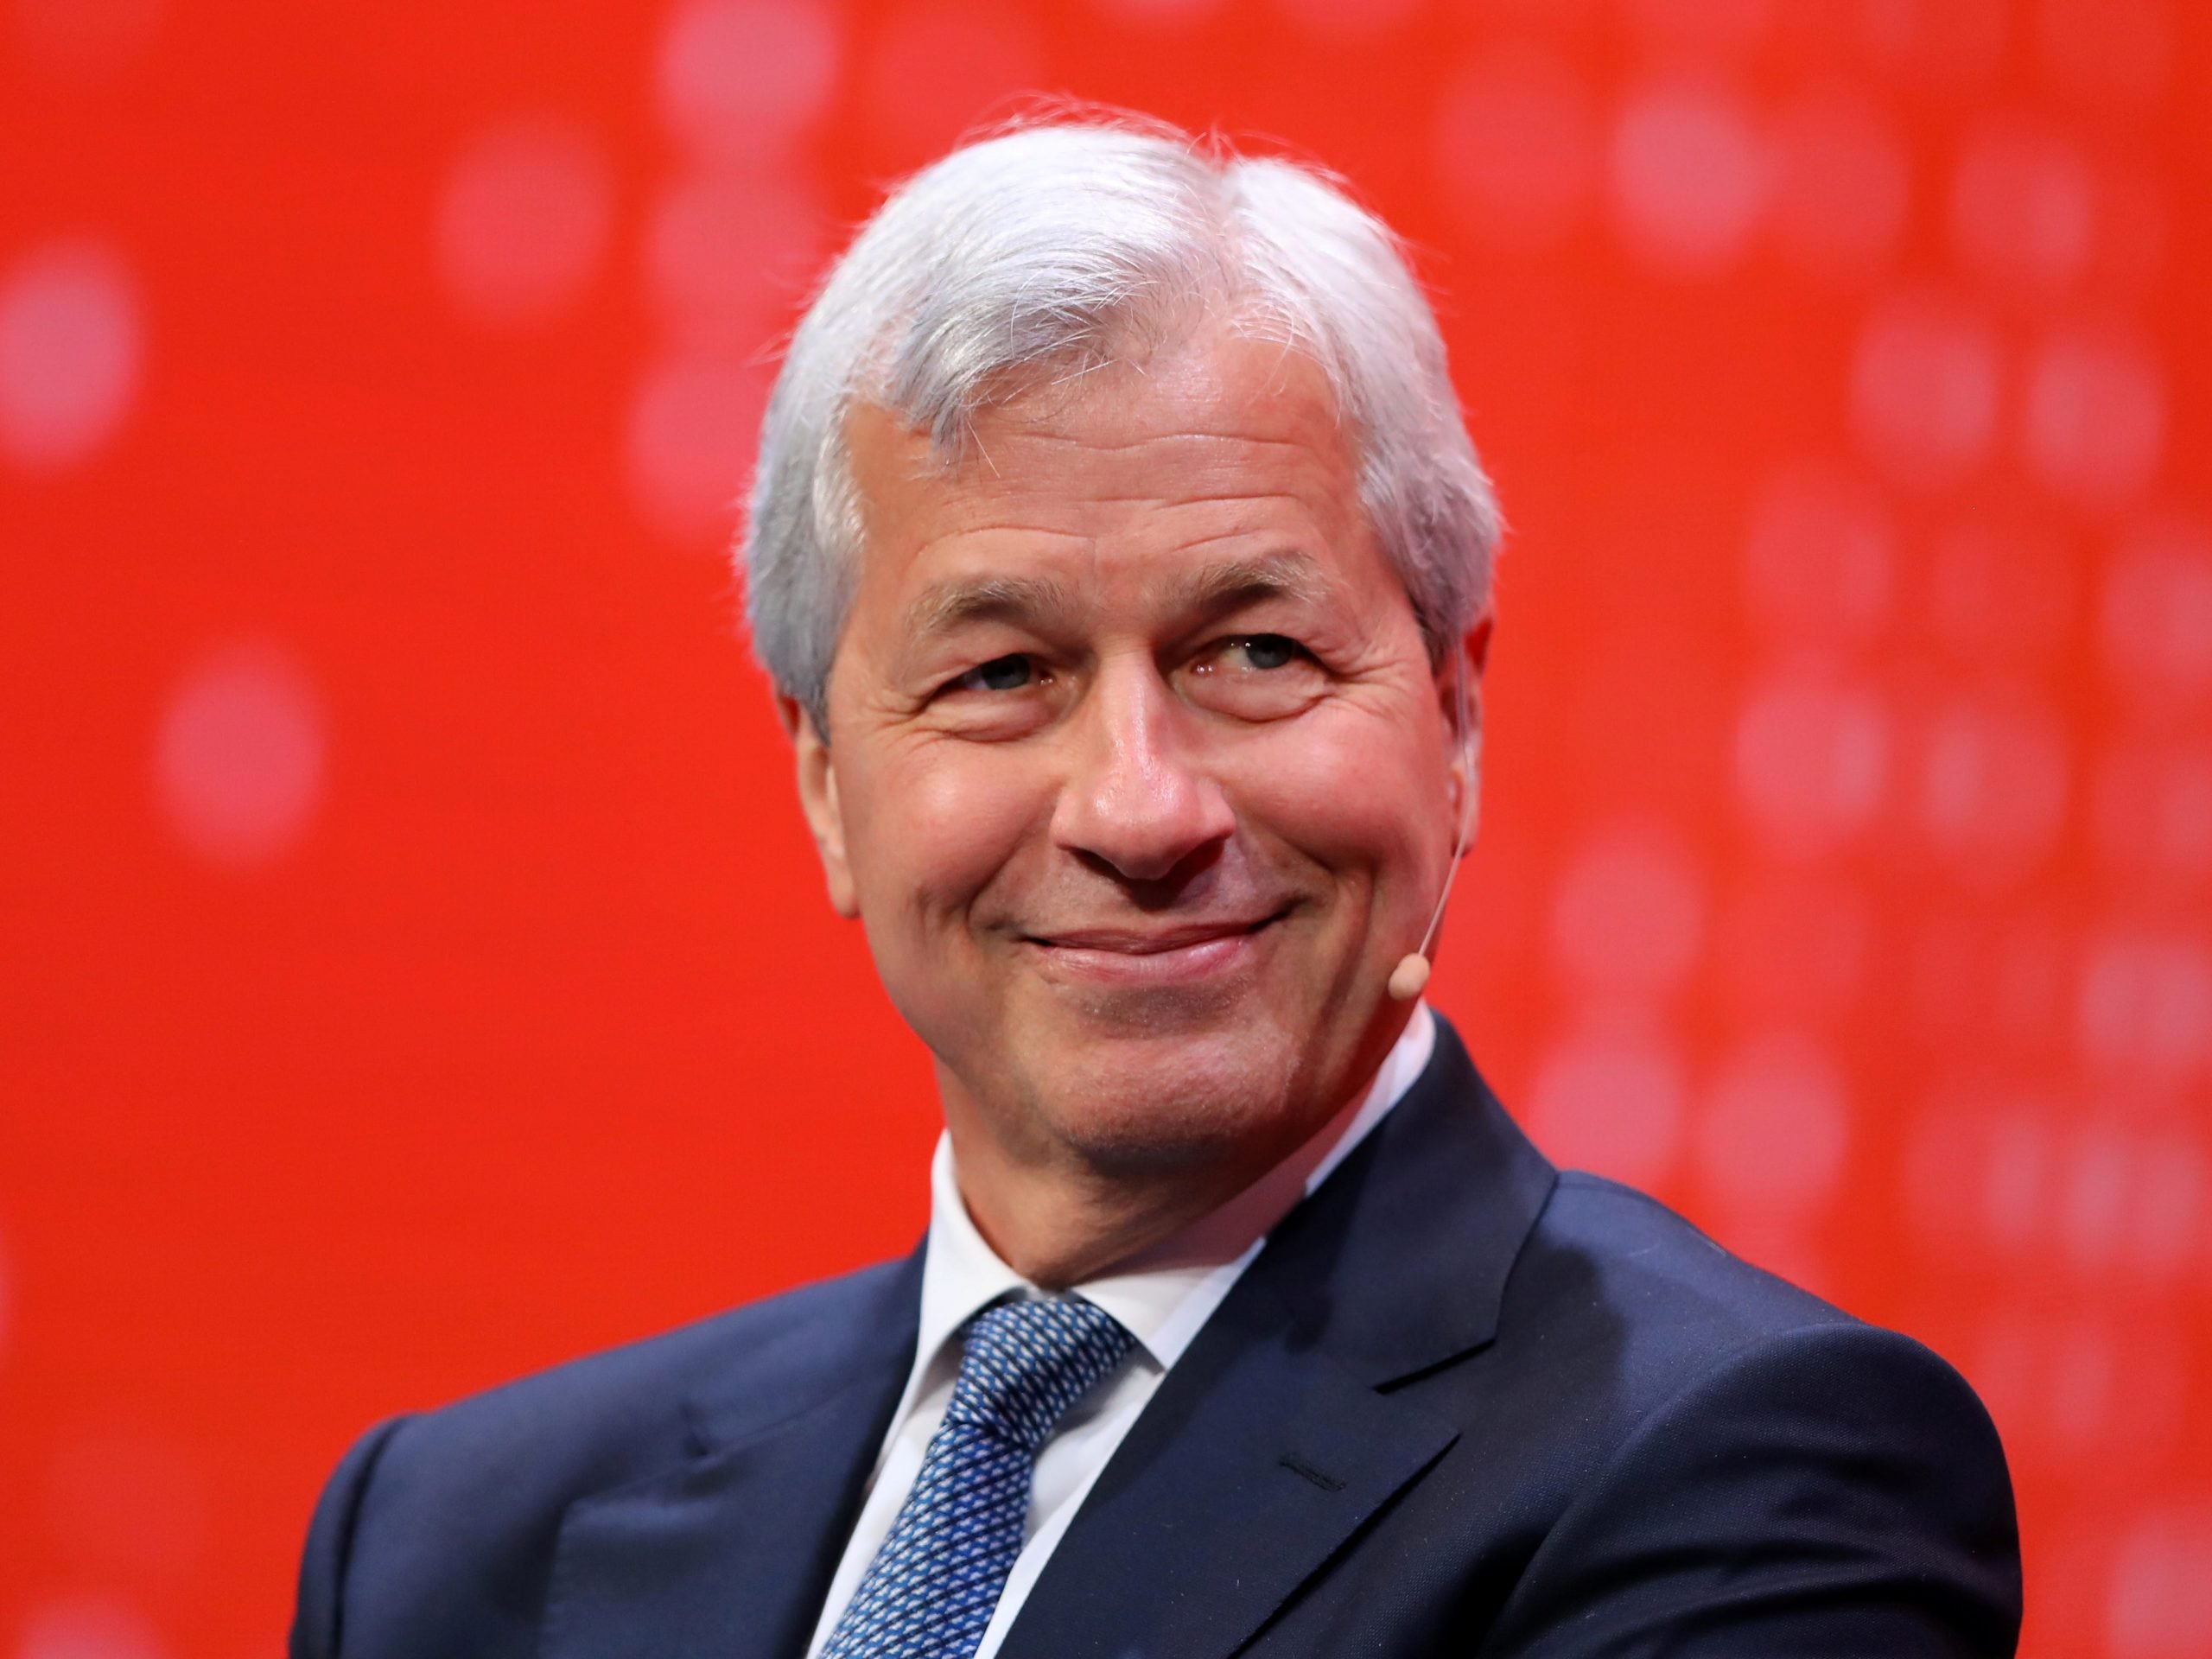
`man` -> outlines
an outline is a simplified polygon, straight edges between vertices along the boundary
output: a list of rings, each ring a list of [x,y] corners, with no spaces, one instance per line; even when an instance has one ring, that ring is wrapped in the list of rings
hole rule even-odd
[[[1457,411],[1433,320],[1384,230],[1320,178],[1130,123],[1020,130],[957,152],[896,193],[843,257],[795,336],[766,421],[746,553],[755,643],[774,679],[833,907],[861,921],[889,995],[933,1055],[944,1115],[928,1236],[916,1255],[375,1430],[333,1478],[309,1535],[292,1649],[296,1659],[1068,1656],[2011,1654],[2020,1611],[2015,1524],[2001,1448],[1972,1393],[1940,1359],[1735,1261],[1648,1198],[1548,1165],[1488,1094],[1452,1031],[1416,1001],[1429,935],[1473,818],[1494,507]]]

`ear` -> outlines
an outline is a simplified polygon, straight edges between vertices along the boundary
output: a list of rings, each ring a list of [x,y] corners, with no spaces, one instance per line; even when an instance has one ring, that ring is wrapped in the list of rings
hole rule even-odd
[[[856,893],[848,859],[836,772],[829,743],[818,730],[812,716],[797,699],[779,692],[775,699],[779,719],[793,744],[800,803],[822,862],[830,904],[838,915],[849,918],[858,916]]]
[[[1461,641],[1461,650],[1439,671],[1437,686],[1446,731],[1452,746],[1451,769],[1458,789],[1453,806],[1462,823],[1460,853],[1473,844],[1478,826],[1484,711],[1482,683],[1492,632],[1493,617],[1484,614]]]
[[[1494,614],[1485,613],[1471,626],[1462,643],[1472,669],[1475,683],[1478,684],[1484,672],[1493,630]]]

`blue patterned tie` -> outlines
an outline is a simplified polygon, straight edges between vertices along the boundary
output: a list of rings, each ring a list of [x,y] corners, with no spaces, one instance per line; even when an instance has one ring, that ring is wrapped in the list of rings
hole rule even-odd
[[[968,1326],[963,1358],[944,1421],[929,1443],[919,1474],[871,1566],[822,1651],[821,1659],[972,1659],[1021,1547],[1035,1456],[1066,1410],[1119,1363],[1135,1340],[1111,1316],[1080,1300],[1000,1303],[977,1316]]]

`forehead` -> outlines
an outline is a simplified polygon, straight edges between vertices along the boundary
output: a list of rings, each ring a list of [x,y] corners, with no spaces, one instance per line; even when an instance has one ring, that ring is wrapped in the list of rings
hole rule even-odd
[[[1308,356],[1277,343],[1217,329],[1129,362],[1050,382],[981,412],[959,454],[947,457],[887,410],[868,404],[855,409],[846,435],[863,524],[862,590],[986,575],[1008,563],[1071,565],[1067,577],[1151,579],[1173,562],[1297,554],[1327,567],[1338,578],[1376,575],[1354,461],[1325,374]]]

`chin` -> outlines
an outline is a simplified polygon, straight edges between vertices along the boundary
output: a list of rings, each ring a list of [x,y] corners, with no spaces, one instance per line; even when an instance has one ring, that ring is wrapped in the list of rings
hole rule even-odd
[[[1271,1017],[1240,1012],[1217,1020],[1146,1029],[1122,1022],[1074,1033],[1039,1030],[1009,1045],[1020,1092],[1047,1133],[1102,1171],[1187,1166],[1230,1159],[1255,1164],[1255,1173],[1292,1150],[1310,1129],[1304,1096],[1314,1080],[1304,1074],[1306,1043]]]

